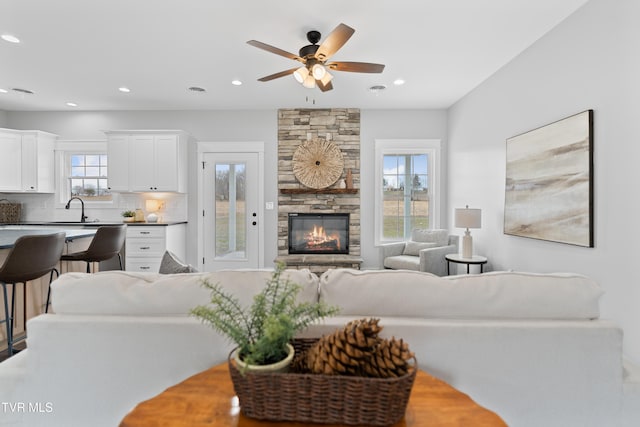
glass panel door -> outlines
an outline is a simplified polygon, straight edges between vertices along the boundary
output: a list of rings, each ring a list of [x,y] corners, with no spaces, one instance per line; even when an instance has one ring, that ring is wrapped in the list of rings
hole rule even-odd
[[[203,192],[204,209],[203,214],[204,246],[203,266],[205,271],[213,271],[225,268],[259,268],[259,254],[261,217],[258,200],[258,155],[254,153],[206,153],[204,157]]]
[[[246,239],[247,231],[245,187],[246,173],[246,163],[215,163],[215,170],[215,237],[216,241],[215,254],[215,259],[246,259]]]

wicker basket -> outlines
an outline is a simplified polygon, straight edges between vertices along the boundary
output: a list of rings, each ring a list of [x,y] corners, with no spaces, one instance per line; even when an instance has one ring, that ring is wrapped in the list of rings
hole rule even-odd
[[[21,204],[19,203],[11,202],[6,199],[0,199],[0,223],[16,223],[20,221],[21,213]]]
[[[417,363],[414,358],[414,367],[409,374],[399,378],[385,379],[329,375],[300,374],[290,373],[256,374],[249,372],[241,374],[229,355],[228,364],[234,388],[240,402],[241,412],[246,416],[260,420],[305,422],[331,424],[386,426],[394,424],[403,418],[417,371]],[[293,342],[296,351],[303,351],[314,343],[317,339],[298,339]]]

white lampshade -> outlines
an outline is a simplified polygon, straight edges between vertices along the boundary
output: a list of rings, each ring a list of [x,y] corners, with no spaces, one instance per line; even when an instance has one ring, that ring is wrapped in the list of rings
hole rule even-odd
[[[326,72],[322,78],[320,80],[323,85],[327,85],[333,78],[333,74],[332,76],[329,72]]]
[[[145,208],[147,212],[155,212],[159,210],[160,208],[160,201],[155,199],[147,199],[149,200],[145,200]]]
[[[467,207],[465,208],[459,208],[455,209],[455,227],[460,228],[481,228],[481,209],[471,209]]]
[[[305,79],[303,83],[302,83],[305,88],[309,88],[310,89],[315,88],[316,84],[313,75],[309,74]]]
[[[314,78],[318,80],[322,79],[326,73],[326,71],[325,67],[321,64],[314,64],[312,68],[312,73]]]
[[[307,66],[303,66],[293,72],[294,77],[298,82],[302,84],[305,80],[309,74],[309,70],[305,67]]]

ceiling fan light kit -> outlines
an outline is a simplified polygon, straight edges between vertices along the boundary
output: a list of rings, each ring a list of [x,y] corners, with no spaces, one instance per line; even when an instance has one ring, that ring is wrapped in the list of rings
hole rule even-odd
[[[344,24],[340,24],[332,31],[320,45],[316,44],[320,41],[321,36],[320,32],[314,30],[307,33],[307,39],[311,44],[302,47],[297,55],[255,40],[251,40],[246,43],[266,51],[303,63],[302,67],[286,70],[257,79],[264,82],[292,74],[297,81],[307,88],[313,88],[318,87],[323,93],[333,89],[331,81],[334,77],[327,71],[330,69],[335,71],[369,73],[381,73],[384,69],[384,64],[357,62],[335,62],[327,63],[328,59],[340,49],[349,39],[356,30]]]

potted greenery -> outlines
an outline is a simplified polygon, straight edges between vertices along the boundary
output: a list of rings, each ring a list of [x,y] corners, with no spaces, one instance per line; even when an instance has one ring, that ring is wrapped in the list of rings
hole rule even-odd
[[[125,210],[127,211],[123,211],[121,214],[124,219],[123,221],[126,222],[134,222],[135,218],[135,211],[129,210]]]
[[[248,370],[261,371],[260,366],[271,365],[286,359],[285,366],[293,359],[293,347],[289,344],[295,335],[315,321],[338,312],[337,307],[331,307],[323,303],[297,302],[296,297],[301,289],[299,285],[292,282],[287,278],[283,278],[284,264],[278,263],[274,272],[262,291],[254,297],[252,305],[248,307],[242,307],[238,299],[226,292],[217,284],[212,284],[205,280],[202,284],[211,290],[211,304],[198,306],[191,310],[191,314],[199,318],[238,346],[234,356],[242,372]]]

